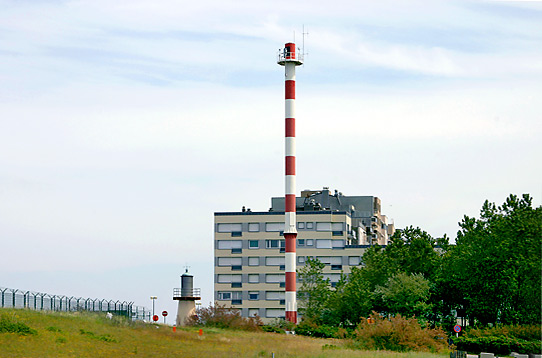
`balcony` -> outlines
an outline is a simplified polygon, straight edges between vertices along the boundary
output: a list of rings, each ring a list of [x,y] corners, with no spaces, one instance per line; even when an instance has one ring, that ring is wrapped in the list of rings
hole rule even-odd
[[[182,288],[174,288],[173,291],[173,300],[189,300],[187,301],[201,300],[201,289],[199,288],[188,289]]]

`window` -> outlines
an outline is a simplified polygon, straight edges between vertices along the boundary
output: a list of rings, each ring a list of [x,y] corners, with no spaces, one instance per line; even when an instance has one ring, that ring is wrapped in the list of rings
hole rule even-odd
[[[248,282],[251,283],[259,283],[260,279],[259,281],[259,274],[249,274],[248,277]]]
[[[284,248],[285,246],[285,240],[266,240],[266,247],[267,249],[274,248]]]
[[[306,246],[313,246],[313,239],[307,239],[306,242]]]
[[[298,246],[301,247],[305,246],[305,239],[298,239],[297,242]]]
[[[242,264],[241,258],[239,257],[234,258],[228,257],[219,257],[218,260],[218,266],[241,266]]]
[[[248,260],[248,265],[251,266],[259,266],[259,257],[249,257]]]
[[[297,257],[298,263],[298,264],[303,265],[305,262],[305,257],[303,256],[299,256]]]
[[[241,232],[242,230],[242,224],[240,223],[219,223],[221,224],[217,224],[217,231],[221,233],[236,232]]]
[[[218,291],[218,300],[231,300],[231,292]]]
[[[274,223],[266,223],[266,231],[269,232],[279,232],[284,231],[284,222],[276,222]]]
[[[249,300],[259,300],[259,291],[249,291]]]
[[[306,229],[313,229],[314,227],[314,226],[313,222],[307,222],[306,225]]]
[[[320,261],[320,262],[324,264],[329,265],[331,260],[331,257],[327,256],[317,256],[316,259]]]
[[[266,300],[278,300],[285,299],[285,292],[283,291],[266,291]]]
[[[330,222],[317,222],[316,225],[316,231],[331,231],[331,227],[332,227]]]
[[[266,283],[278,283],[285,282],[285,275],[283,274],[266,274]]]
[[[217,248],[220,249],[242,249],[242,241],[240,240],[218,240]]]
[[[242,278],[240,274],[218,274],[217,281],[217,283],[240,283],[242,282]]]
[[[343,227],[343,223],[341,222],[337,223],[332,223],[331,231],[343,231],[344,229]]]
[[[248,312],[248,316],[251,317],[259,316],[259,309],[257,308],[249,308]]]
[[[283,256],[278,256],[276,257],[266,257],[266,266],[276,266],[285,265],[285,257]]]
[[[266,317],[269,318],[281,318],[285,317],[285,310],[283,309],[271,308],[267,308],[266,311]]]
[[[357,266],[359,265],[361,260],[359,256],[350,256],[348,259],[348,264],[352,266]]]
[[[260,224],[258,223],[249,223],[248,226],[248,231],[251,232],[259,232],[260,230]]]
[[[321,262],[327,265],[338,265],[342,264],[342,257],[340,256],[317,256],[316,258]]]
[[[325,274],[323,275],[324,280],[328,278],[331,283],[335,283],[338,282],[340,278],[340,274],[336,273],[338,274]]]
[[[335,249],[340,249],[344,248],[345,245],[345,241],[343,240],[332,240],[332,247]]]
[[[258,249],[259,247],[259,241],[257,240],[249,240],[249,249]]]
[[[298,229],[304,229],[305,227],[305,223],[303,222],[298,222],[297,225]]]
[[[242,292],[240,291],[233,291],[232,293],[231,291],[231,296],[232,300],[238,300],[242,299]]]
[[[319,249],[331,249],[332,247],[332,240],[326,239],[317,239],[316,242],[316,248]]]

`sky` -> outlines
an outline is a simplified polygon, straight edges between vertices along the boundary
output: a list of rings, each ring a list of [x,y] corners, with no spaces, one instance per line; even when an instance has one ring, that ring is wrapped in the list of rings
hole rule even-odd
[[[151,307],[150,296],[157,296],[156,311],[168,310],[172,318],[176,311],[171,289],[180,286],[179,276],[188,265],[206,306],[213,298],[213,212],[240,210],[243,205],[255,211],[268,211],[271,197],[284,196],[284,68],[277,64],[277,51],[292,40],[305,51],[305,64],[297,68],[296,94],[297,190],[329,188],[350,195],[369,195],[381,198],[383,211],[398,227],[418,226],[436,238],[446,234],[454,241],[462,216],[477,216],[485,199],[501,205],[509,194],[529,193],[538,207],[542,199],[542,1],[264,1],[16,0],[0,0],[0,286],[70,296],[134,301],[136,305]]]

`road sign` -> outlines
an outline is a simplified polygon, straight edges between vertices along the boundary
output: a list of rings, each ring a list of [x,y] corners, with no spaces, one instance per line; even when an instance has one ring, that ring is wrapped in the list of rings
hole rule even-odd
[[[454,327],[454,331],[457,333],[459,333],[461,330],[461,326],[459,325],[455,325]]]
[[[153,321],[156,321],[154,322],[158,321],[159,317],[158,315],[154,315],[153,317]]]
[[[163,311],[162,314],[164,317],[168,315],[168,312],[167,311]]]

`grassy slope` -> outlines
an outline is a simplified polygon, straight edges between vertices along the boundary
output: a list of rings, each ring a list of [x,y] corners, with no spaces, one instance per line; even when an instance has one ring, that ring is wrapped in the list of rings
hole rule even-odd
[[[202,338],[198,334],[198,328],[179,329],[173,333],[171,327],[129,323],[120,319],[107,320],[104,315],[81,313],[53,313],[25,310],[0,309],[0,314],[13,322],[22,322],[36,330],[38,334],[30,335],[21,335],[13,333],[0,333],[0,358],[21,357],[29,358],[66,357],[158,357],[162,358],[173,357],[271,357],[271,353],[275,352],[275,357],[329,357],[426,358],[447,356],[423,353],[360,352],[343,349],[341,341],[317,339],[269,333],[258,333],[213,329],[205,329]],[[338,349],[325,349],[325,345],[333,345]]]

